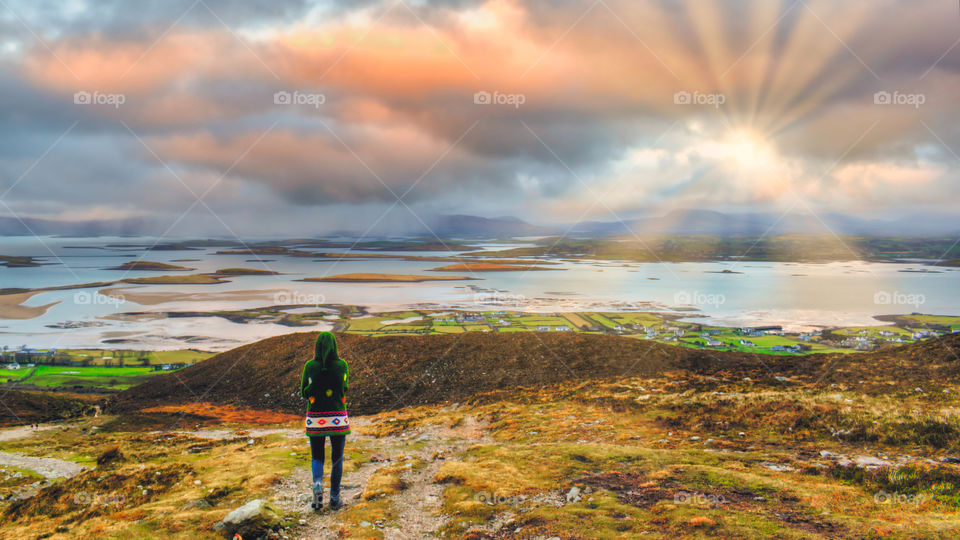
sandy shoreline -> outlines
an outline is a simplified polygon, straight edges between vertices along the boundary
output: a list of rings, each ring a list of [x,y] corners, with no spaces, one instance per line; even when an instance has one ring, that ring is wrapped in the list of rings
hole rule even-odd
[[[321,277],[310,277],[304,278],[299,281],[310,282],[331,282],[354,283],[415,283],[433,281],[451,281],[474,280],[479,278],[467,277],[464,276],[420,275],[386,274],[380,273],[351,273]]]
[[[173,302],[210,301],[275,301],[279,295],[292,293],[289,289],[270,289],[215,292],[186,292],[170,291],[136,292],[143,287],[115,287],[98,290],[99,294],[143,305],[150,306]]]
[[[21,320],[36,318],[46,313],[49,308],[60,303],[59,301],[40,306],[27,306],[21,305],[34,296],[45,291],[41,290],[12,294],[0,295],[0,319]]]

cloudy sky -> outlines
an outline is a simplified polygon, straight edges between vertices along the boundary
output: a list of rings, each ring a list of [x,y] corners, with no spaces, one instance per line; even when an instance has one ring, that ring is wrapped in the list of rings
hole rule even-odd
[[[514,215],[540,223],[616,219],[682,208],[769,212],[843,212],[866,216],[951,212],[960,194],[960,16],[956,2],[941,0],[876,0],[856,3],[831,0],[598,0],[382,1],[216,0],[0,0],[0,214],[65,219],[150,218],[167,234],[310,234],[343,227],[358,230],[408,227],[437,214]]]

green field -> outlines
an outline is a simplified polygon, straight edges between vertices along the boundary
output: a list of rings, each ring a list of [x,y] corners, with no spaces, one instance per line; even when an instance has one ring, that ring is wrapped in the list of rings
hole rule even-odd
[[[42,353],[28,361],[20,360],[20,370],[0,369],[0,383],[17,383],[47,388],[76,387],[114,391],[121,390],[140,384],[150,377],[170,370],[157,370],[154,366],[173,364],[189,365],[211,357],[214,353],[191,350],[159,351],[126,351],[91,349],[62,349],[57,351],[58,365],[46,364],[47,359]],[[89,362],[84,366],[61,365],[64,360],[68,362]],[[13,362],[13,352],[6,352],[3,363]]]
[[[882,326],[878,327],[874,326],[872,327],[849,327],[833,330],[835,334],[848,336],[867,335],[874,338],[889,337],[911,338],[912,332],[908,330],[894,326]],[[895,336],[884,336],[880,333],[885,331],[892,332]]]
[[[192,350],[154,351],[141,351],[90,349],[58,349],[57,354],[58,359],[65,356],[72,361],[89,361],[89,367],[99,366],[122,367],[138,367],[171,364],[190,364],[198,362],[210,357],[215,353]],[[3,362],[12,362],[12,352],[8,351],[5,355]],[[32,363],[48,363],[38,357]],[[20,360],[21,364],[30,363]]]
[[[589,318],[596,322],[600,325],[607,328],[612,330],[619,326],[622,326],[622,324],[615,322],[603,314],[597,313],[593,313],[589,315]]]
[[[938,325],[951,326],[960,324],[960,317],[948,316],[914,314],[901,316],[904,319],[914,321],[919,325]]]
[[[740,334],[737,329],[679,320],[658,313],[642,312],[531,313],[508,311],[462,312],[433,317],[430,311],[403,311],[372,314],[356,318],[342,318],[337,321],[336,331],[374,336],[406,334],[422,335],[488,331],[504,332],[549,331],[565,328],[569,331],[609,333],[690,347],[781,355],[832,352],[854,352],[854,345],[840,343],[843,339],[866,338],[873,347],[893,345],[890,340],[901,339],[903,343],[913,342],[912,332],[932,324],[948,327],[960,325],[960,317],[915,315],[901,316],[896,324],[880,324],[876,326],[835,328],[828,331],[830,338],[817,336],[805,340],[798,334],[750,336]],[[802,346],[803,352],[771,350],[775,346],[790,347]],[[423,317],[417,321],[386,325],[385,321],[408,319],[412,317]],[[721,343],[712,347],[707,346],[708,337],[715,339]],[[741,345],[740,340],[749,341],[753,345]]]
[[[439,334],[456,334],[463,333],[466,331],[463,326],[453,325],[435,325],[432,329],[432,333]]]
[[[118,390],[123,390],[144,382],[148,377],[160,373],[148,367],[83,367],[51,366],[41,365],[34,368],[23,368],[19,371],[34,372],[26,382],[32,385],[43,387],[68,387],[79,386],[87,388],[96,388]]]
[[[2,381],[18,379],[26,375],[31,370],[22,368],[18,370],[4,369],[0,369],[0,381]]]

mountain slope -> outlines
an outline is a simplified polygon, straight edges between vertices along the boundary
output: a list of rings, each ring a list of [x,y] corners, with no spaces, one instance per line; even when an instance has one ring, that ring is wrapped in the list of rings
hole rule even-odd
[[[535,386],[572,379],[625,375],[653,375],[678,364],[687,354],[685,349],[618,337],[570,333],[563,335],[524,333],[492,335],[469,333],[459,335],[370,337],[347,334],[338,335],[340,355],[350,364],[349,410],[357,414],[365,414],[407,406],[461,399],[479,392],[523,386]],[[295,333],[268,339],[225,352],[174,374],[164,374],[115,396],[110,408],[127,410],[154,405],[210,401],[299,413],[304,405],[297,392],[303,364],[312,354],[316,333]]]
[[[896,377],[906,384],[955,377],[960,371],[960,361],[953,351],[960,351],[960,334],[876,353],[796,356],[779,356],[698,350],[615,336],[572,333],[520,333],[502,334],[468,333],[459,335],[370,337],[348,334],[339,334],[340,352],[351,366],[349,405],[354,414],[367,414],[409,406],[460,400],[478,393],[522,387],[534,387],[571,380],[606,379],[627,376],[656,376],[670,370],[731,380],[750,379],[777,384],[780,376],[818,384],[865,382],[865,389],[879,377]],[[115,396],[109,405],[112,410],[132,410],[150,406],[199,402],[216,402],[299,414],[304,404],[297,393],[303,363],[311,356],[316,333],[295,333],[268,339],[228,351],[176,373],[161,375]]]

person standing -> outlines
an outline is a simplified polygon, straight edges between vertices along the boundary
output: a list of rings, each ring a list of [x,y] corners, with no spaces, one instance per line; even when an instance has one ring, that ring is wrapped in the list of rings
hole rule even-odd
[[[314,356],[305,363],[301,379],[301,396],[309,401],[305,421],[305,432],[310,442],[312,461],[312,481],[313,501],[311,505],[314,510],[320,510],[323,505],[323,477],[325,457],[325,441],[329,437],[331,450],[330,497],[330,508],[335,510],[341,507],[340,490],[346,435],[350,434],[350,427],[345,403],[348,386],[348,364],[338,356],[336,338],[332,332],[321,332],[316,340]]]

